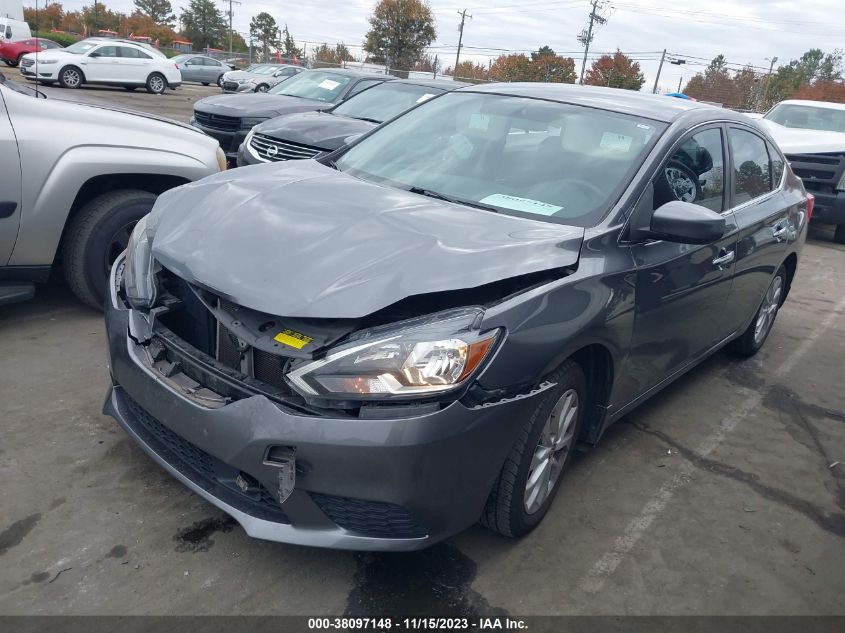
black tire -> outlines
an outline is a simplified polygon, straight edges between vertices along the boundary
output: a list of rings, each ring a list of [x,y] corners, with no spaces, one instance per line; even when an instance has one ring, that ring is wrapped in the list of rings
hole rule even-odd
[[[265,93],[269,90],[269,86],[266,84],[263,84],[263,83],[256,86],[255,91],[257,93]]]
[[[203,86],[207,86],[206,87],[210,85],[210,82],[201,82]]]
[[[14,67],[18,67],[20,64],[22,60],[24,54],[22,54],[17,57],[17,59],[12,62],[11,63],[7,62],[10,66]]]
[[[781,266],[771,280],[760,306],[755,313],[754,317],[746,330],[732,345],[734,352],[741,356],[748,357],[755,355],[762,347],[770,333],[777,316],[778,309],[784,301],[788,284],[785,267]],[[764,310],[770,313],[758,335],[758,327],[761,321],[761,316]],[[776,299],[775,305],[773,307],[770,299]]]
[[[836,226],[834,234],[834,242],[841,244],[845,244],[845,224],[840,224]]]
[[[108,278],[110,265],[125,247],[134,225],[151,210],[157,196],[148,192],[139,190],[123,190],[106,193],[92,200],[80,209],[67,231],[62,246],[64,275],[70,288],[81,301],[96,309],[102,309]]]
[[[220,86],[221,90],[223,86],[223,75],[221,74],[217,79],[216,83],[219,88]]]
[[[574,360],[567,360],[560,368],[547,377],[545,381],[553,382],[557,385],[547,391],[546,395],[522,426],[518,437],[507,458],[497,479],[492,488],[480,521],[482,525],[505,536],[520,537],[532,531],[541,521],[550,507],[565,473],[571,462],[571,456],[582,426],[587,402],[586,381],[581,367]],[[577,408],[571,442],[552,487],[539,508],[529,513],[526,508],[526,486],[531,469],[531,464],[545,426],[557,404],[572,390],[578,395]]]
[[[131,92],[132,91],[136,90],[138,87],[139,86],[131,85],[123,85],[124,89]]]
[[[6,65],[10,67],[15,67],[17,64],[13,61],[5,60],[5,59],[3,60]]]
[[[166,78],[160,73],[152,73],[148,78],[146,82],[146,89],[149,94],[163,94],[166,90],[168,86]]]
[[[655,201],[659,204],[677,200],[689,202],[695,202],[701,198],[701,190],[697,175],[685,164],[676,160],[670,160],[663,169],[663,173],[655,182]]]
[[[62,69],[59,74],[59,84],[64,88],[73,88],[71,89],[79,88],[85,81],[84,75],[80,69],[74,66],[67,66]]]

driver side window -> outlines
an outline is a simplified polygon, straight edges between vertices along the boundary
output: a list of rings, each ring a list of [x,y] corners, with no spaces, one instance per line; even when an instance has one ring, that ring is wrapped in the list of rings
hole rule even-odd
[[[718,128],[710,128],[692,135],[685,139],[665,163],[655,181],[654,209],[670,201],[677,200],[697,204],[717,212],[724,211],[724,157],[722,134]]]

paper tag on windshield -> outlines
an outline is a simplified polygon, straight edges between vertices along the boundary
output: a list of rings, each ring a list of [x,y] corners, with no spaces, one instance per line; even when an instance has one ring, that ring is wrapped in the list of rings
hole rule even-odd
[[[478,113],[475,113],[470,116],[469,129],[483,131],[487,131],[490,121],[490,116]]]
[[[426,93],[428,94],[424,94],[416,100],[416,103],[420,103],[429,99],[435,95],[432,93]]]
[[[494,194],[481,199],[479,202],[514,210],[537,214],[541,215],[550,216],[564,208],[540,201],[502,194]]]
[[[317,87],[327,90],[334,90],[339,84],[339,82],[328,79],[324,79]]]
[[[614,151],[625,152],[629,151],[633,140],[633,137],[611,132],[603,132],[600,144],[600,148],[609,149]]]

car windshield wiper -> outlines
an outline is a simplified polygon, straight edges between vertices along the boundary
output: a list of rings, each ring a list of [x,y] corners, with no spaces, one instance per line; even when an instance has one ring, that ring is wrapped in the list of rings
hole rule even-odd
[[[355,119],[373,123],[376,124],[381,124],[383,121],[378,120],[373,118],[365,117],[350,117]]]
[[[414,186],[407,189],[409,192],[452,203],[459,204],[470,207],[498,213],[500,211],[494,207],[477,202],[456,197],[450,196],[431,190]]]

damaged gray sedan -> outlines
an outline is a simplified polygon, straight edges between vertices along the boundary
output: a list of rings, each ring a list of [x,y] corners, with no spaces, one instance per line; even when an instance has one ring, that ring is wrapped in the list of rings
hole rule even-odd
[[[289,543],[364,550],[422,549],[479,521],[503,535],[523,536],[547,513],[576,446],[595,445],[610,424],[725,344],[748,356],[763,346],[793,280],[813,203],[767,134],[742,115],[689,102],[609,89],[537,84],[506,84],[467,88],[433,98],[322,159],[255,166],[213,176],[165,193],[134,231],[128,249],[113,267],[107,315],[112,381],[105,409],[146,452],[190,489],[232,515],[251,536]]]

